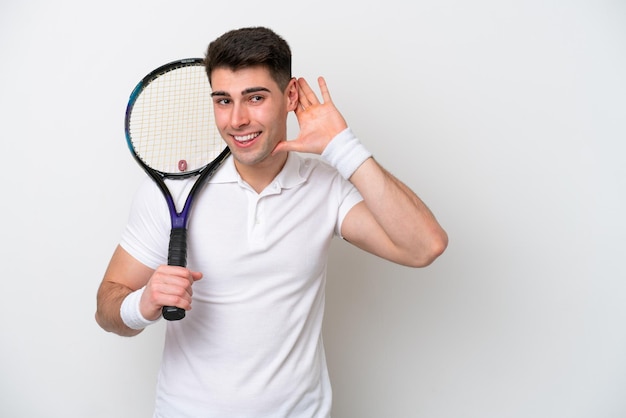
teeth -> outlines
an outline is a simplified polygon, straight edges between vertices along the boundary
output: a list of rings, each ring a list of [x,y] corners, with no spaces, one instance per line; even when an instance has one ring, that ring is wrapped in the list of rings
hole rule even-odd
[[[258,131],[257,133],[255,133],[243,136],[234,136],[234,139],[239,142],[244,142],[249,141],[255,138],[259,135]]]

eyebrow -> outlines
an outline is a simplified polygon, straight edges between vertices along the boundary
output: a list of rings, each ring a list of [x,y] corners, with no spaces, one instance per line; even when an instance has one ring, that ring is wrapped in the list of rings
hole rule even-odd
[[[249,94],[263,91],[268,93],[271,91],[267,88],[263,87],[253,87],[245,89],[241,92],[242,97],[243,96]],[[211,97],[220,96],[230,97],[230,94],[224,91],[215,91],[211,93]]]

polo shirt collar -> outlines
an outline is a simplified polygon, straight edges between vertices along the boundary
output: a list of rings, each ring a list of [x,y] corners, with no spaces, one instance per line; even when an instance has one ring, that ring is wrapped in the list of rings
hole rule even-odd
[[[290,152],[283,168],[278,174],[270,185],[278,186],[282,189],[287,189],[295,187],[305,182],[308,176],[308,171],[305,166],[305,160],[299,157],[296,153]],[[231,154],[209,181],[209,183],[244,183],[236,169],[233,156]]]

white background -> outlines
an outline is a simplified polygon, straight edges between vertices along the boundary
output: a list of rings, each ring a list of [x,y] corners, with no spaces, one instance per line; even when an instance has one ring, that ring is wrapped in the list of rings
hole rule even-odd
[[[333,418],[592,418],[623,418],[626,413],[626,7],[621,0],[439,1],[247,1],[5,1],[0,4],[0,150],[3,171],[1,217],[3,222],[0,288],[0,416],[10,418],[150,417],[163,332],[162,323],[131,339],[103,332],[93,320],[96,290],[124,224],[134,190],[144,176],[127,151],[123,134],[123,116],[129,93],[143,75],[169,60],[203,55],[208,42],[229,29],[252,25],[269,25],[288,40],[294,52],[294,74],[311,80],[324,74],[334,100],[354,130],[382,164],[412,187],[427,203],[450,235],[450,245],[445,254],[427,269],[410,269],[391,264],[336,241],[330,261],[325,337],[335,397]]]

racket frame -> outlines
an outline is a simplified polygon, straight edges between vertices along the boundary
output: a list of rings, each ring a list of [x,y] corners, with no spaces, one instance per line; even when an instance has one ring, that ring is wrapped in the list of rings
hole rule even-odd
[[[163,195],[167,204],[171,222],[171,229],[168,253],[168,265],[186,267],[187,247],[187,227],[191,210],[195,197],[208,178],[212,176],[227,158],[230,154],[230,149],[225,145],[221,153],[213,160],[199,168],[188,172],[174,173],[168,173],[149,167],[137,153],[134,147],[130,128],[132,112],[135,104],[142,91],[152,82],[162,75],[178,68],[192,66],[203,65],[203,58],[186,58],[170,62],[155,69],[146,75],[136,86],[131,93],[126,110],[124,124],[125,136],[128,148],[136,161],[156,184]],[[189,178],[197,176],[197,177],[185,200],[183,208],[179,211],[171,193],[165,182],[166,179],[180,180]],[[166,320],[179,320],[185,317],[185,312],[182,308],[163,306],[162,313]]]

